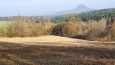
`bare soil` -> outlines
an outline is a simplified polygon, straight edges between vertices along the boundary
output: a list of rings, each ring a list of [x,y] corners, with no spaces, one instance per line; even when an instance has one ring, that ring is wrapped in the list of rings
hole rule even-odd
[[[64,37],[56,36],[42,36],[40,37],[26,37],[8,38],[0,38],[0,65],[115,65],[115,43],[113,42],[105,42],[91,41],[76,39]]]

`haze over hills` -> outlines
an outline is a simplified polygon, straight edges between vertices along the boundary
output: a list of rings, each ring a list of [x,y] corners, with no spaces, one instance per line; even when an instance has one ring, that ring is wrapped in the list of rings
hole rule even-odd
[[[0,9],[1,7],[0,12],[0,16],[17,16],[18,14],[26,16],[39,16],[52,15],[57,12],[63,11],[61,12],[68,10],[70,11],[76,9],[76,8],[79,4],[83,4],[91,8],[96,9],[104,9],[111,8],[115,8],[115,3],[114,5],[115,0],[87,0],[89,1],[85,0],[0,0]]]
[[[75,8],[75,9],[64,11],[58,12],[54,14],[58,15],[65,14],[78,13],[90,11],[95,10],[86,6],[87,5],[80,4],[80,5]]]

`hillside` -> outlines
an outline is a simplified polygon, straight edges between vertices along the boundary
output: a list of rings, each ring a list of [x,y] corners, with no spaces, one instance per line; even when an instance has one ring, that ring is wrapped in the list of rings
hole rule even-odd
[[[107,19],[108,21],[109,18],[113,18],[114,20],[115,14],[115,8],[102,9],[98,10],[88,11],[88,10],[92,10],[91,9],[83,5],[81,5],[76,8],[72,10],[73,12],[73,10],[76,11],[76,10],[79,11],[77,10],[82,11],[86,11],[81,13],[77,13],[71,14],[73,13],[68,14],[67,15],[66,11],[64,11],[66,14],[58,15],[44,16],[25,16],[26,20],[29,21],[27,20],[32,21],[33,21],[33,18],[36,22],[40,22],[42,17],[45,19],[50,19],[51,22],[56,23],[62,22],[66,22],[70,21],[71,18],[74,17],[77,19],[81,19],[83,21],[94,20],[98,21],[103,18]],[[0,17],[0,21],[12,21],[16,20],[17,16],[14,16],[10,17]],[[22,18],[24,17],[22,16],[21,16]],[[86,10],[87,9],[87,12]]]
[[[115,16],[115,8],[108,8],[110,9],[106,9],[96,10],[88,12],[84,12],[77,14],[69,14],[61,15],[54,17],[51,18],[51,21],[56,23],[61,22],[66,22],[70,21],[71,18],[74,17],[77,19],[81,19],[82,21],[95,20],[97,21],[103,18],[107,19],[112,18],[114,18]]]
[[[75,9],[64,11],[59,12],[55,13],[55,15],[59,15],[66,14],[78,13],[90,11],[94,10],[82,4],[80,4],[80,5],[75,8]]]

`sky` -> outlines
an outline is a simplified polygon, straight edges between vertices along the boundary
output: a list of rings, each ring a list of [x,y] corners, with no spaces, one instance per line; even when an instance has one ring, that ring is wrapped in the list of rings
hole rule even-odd
[[[53,14],[60,11],[70,10],[76,8],[78,5],[83,4],[90,8],[97,9],[113,8],[115,8],[115,0],[0,0],[0,16],[15,16],[19,14],[21,15],[30,16],[36,15],[37,16],[46,15]]]

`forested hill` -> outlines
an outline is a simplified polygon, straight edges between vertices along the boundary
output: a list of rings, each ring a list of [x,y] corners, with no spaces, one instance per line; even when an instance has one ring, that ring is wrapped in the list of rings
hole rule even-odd
[[[57,15],[70,14],[79,13],[84,12],[93,11],[94,9],[88,7],[82,4],[80,4],[80,5],[73,9],[64,11],[58,12],[54,14]]]
[[[109,20],[113,21],[111,20],[115,19],[115,8],[108,8],[110,9],[106,9],[96,10],[88,12],[84,12],[77,14],[68,14],[56,16],[25,16],[26,20],[29,21],[34,21],[39,22],[43,20],[44,19],[45,20],[49,20],[54,23],[64,22],[73,21],[80,20],[78,21],[83,21],[94,20],[98,21],[103,18],[107,18],[105,19]],[[0,17],[0,21],[11,21],[16,20],[17,16],[12,16],[8,17]],[[22,18],[24,17],[22,16],[21,16]]]
[[[55,23],[62,22],[75,21],[73,20],[79,19],[83,21],[93,20],[97,20],[97,21],[103,18],[109,19],[111,19],[109,18],[114,19],[115,15],[115,8],[108,8],[110,9],[106,9],[96,10],[88,12],[84,12],[77,14],[70,14],[58,16],[51,18],[51,21]]]

